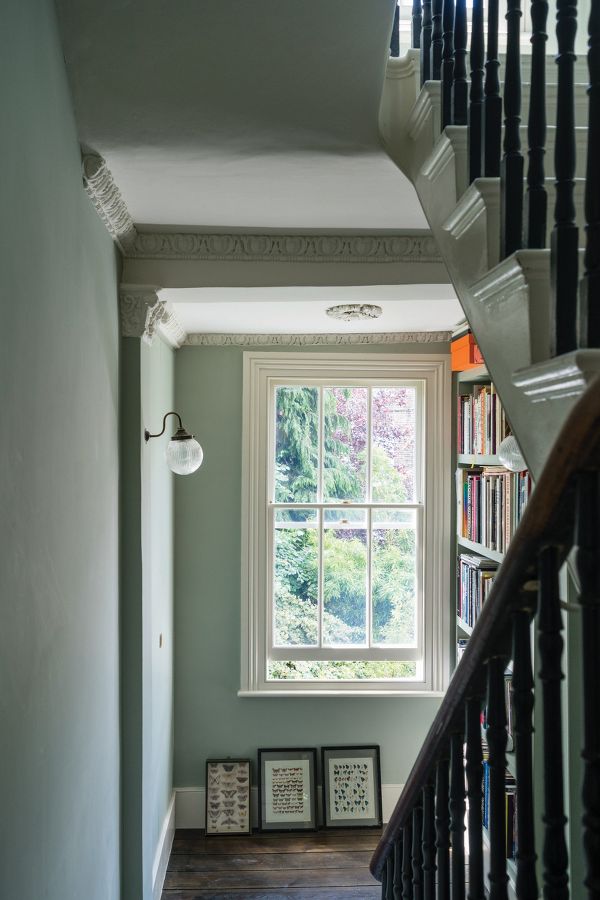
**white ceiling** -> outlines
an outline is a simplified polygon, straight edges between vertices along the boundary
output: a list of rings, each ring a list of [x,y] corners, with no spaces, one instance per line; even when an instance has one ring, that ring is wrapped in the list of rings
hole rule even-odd
[[[58,0],[62,35],[81,142],[105,157],[135,222],[142,225],[233,228],[357,229],[364,230],[428,228],[413,188],[381,149],[378,131],[378,112],[395,0],[176,0]]]
[[[273,333],[365,333],[451,330],[464,316],[451,285],[413,284],[342,287],[234,288],[170,289],[160,291],[160,298],[166,301],[187,333]],[[325,312],[328,306],[350,302],[378,304],[383,310],[381,318],[348,323],[330,318]]]

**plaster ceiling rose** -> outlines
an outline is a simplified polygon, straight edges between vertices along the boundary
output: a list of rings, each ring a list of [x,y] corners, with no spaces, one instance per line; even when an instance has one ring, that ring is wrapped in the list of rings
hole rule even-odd
[[[330,307],[326,310],[327,315],[333,318],[344,321],[349,322],[357,320],[375,319],[381,316],[382,312],[382,308],[378,305],[370,304],[351,303],[349,304],[343,304]]]

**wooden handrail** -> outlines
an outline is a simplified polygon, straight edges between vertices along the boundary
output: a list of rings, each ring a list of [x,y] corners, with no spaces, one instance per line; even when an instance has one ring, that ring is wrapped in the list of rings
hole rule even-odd
[[[563,561],[571,549],[575,510],[575,483],[577,474],[589,469],[600,470],[600,375],[590,385],[572,409],[552,449],[496,577],[489,597],[483,606],[469,642],[389,821],[373,855],[370,866],[373,876],[380,881],[388,855],[394,851],[394,847],[437,763],[446,749],[450,735],[459,722],[464,723],[465,703],[471,695],[484,693],[484,663],[493,656],[510,656],[510,618],[524,590],[537,590],[535,563],[538,553],[547,544],[551,543],[561,548]]]

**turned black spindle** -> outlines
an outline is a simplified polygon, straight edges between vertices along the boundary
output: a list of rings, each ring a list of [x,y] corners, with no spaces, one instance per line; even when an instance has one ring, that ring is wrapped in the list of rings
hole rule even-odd
[[[468,900],[484,900],[483,846],[482,839],[482,799],[483,759],[481,737],[481,697],[475,696],[467,700],[466,713],[466,768],[468,807],[469,871]]]
[[[501,139],[502,117],[502,99],[500,93],[498,47],[498,0],[489,0],[488,7],[488,19],[484,95],[484,175],[488,177],[499,177],[500,173]]]
[[[385,872],[385,895],[382,891],[382,896],[387,900],[394,900],[393,892],[394,874],[394,856],[392,852],[387,858]]]
[[[507,900],[506,839],[505,783],[507,731],[504,685],[505,657],[493,657],[488,662],[487,726],[487,736],[489,751],[489,827],[490,847],[489,896],[490,900]]]
[[[421,0],[413,0],[412,9],[412,26],[411,30],[412,46],[415,49],[420,48],[420,44],[422,20]]]
[[[450,790],[450,800],[449,804],[450,812],[451,854],[451,900],[465,900],[465,859],[464,836],[465,827],[464,823],[465,815],[465,781],[463,757],[463,737],[462,732],[451,734]]]
[[[430,56],[432,36],[432,0],[423,0],[422,22],[421,35],[421,84],[431,79],[431,61]]]
[[[468,143],[469,175],[469,183],[482,175],[484,93],[483,89],[484,75],[484,23],[483,0],[473,0],[470,60],[471,77],[468,121],[469,127],[467,135]]]
[[[588,27],[589,37],[588,66],[589,70],[589,81],[588,92],[589,100],[585,197],[586,242],[584,275],[580,287],[579,334],[579,347],[600,348],[600,173],[598,163],[600,156],[600,4],[592,1]]]
[[[514,737],[516,772],[517,830],[518,837],[516,858],[517,870],[516,887],[519,900],[538,900],[534,827],[533,777],[532,750],[534,697],[533,692],[534,685],[531,654],[531,632],[530,627],[533,610],[524,608],[516,611],[513,616],[513,659],[512,698],[514,713],[513,733]],[[533,591],[523,592],[524,603],[529,603],[534,596]]]
[[[436,805],[435,809],[436,829],[437,871],[438,893],[437,900],[450,900],[450,859],[449,855],[450,841],[449,794],[449,761],[447,755],[438,762],[436,772]]]
[[[540,678],[542,685],[544,780],[544,815],[543,868],[544,896],[559,900],[568,900],[568,854],[565,836],[564,785],[562,739],[561,682],[563,677],[561,663],[563,650],[562,623],[559,596],[559,558],[557,548],[549,546],[541,552],[539,560],[539,596],[538,641],[540,660]]]
[[[402,865],[402,900],[413,900],[412,862],[412,815],[403,827],[403,837],[402,842],[403,846]]]
[[[413,809],[412,822],[412,870],[413,900],[423,900],[423,865],[422,844],[423,810],[421,806],[418,806]]]
[[[453,125],[467,125],[468,96],[468,87],[466,61],[467,47],[467,19],[466,0],[456,0],[455,11],[454,44],[454,75],[452,95],[452,103]]]
[[[520,26],[521,14],[520,0],[508,0],[506,17],[507,25],[507,46],[504,91],[504,152],[501,168],[501,243],[500,258],[504,258],[522,247],[523,239],[523,180],[524,168],[520,136],[521,110]]]
[[[598,472],[585,472],[578,475],[577,496],[577,567],[580,584],[580,593],[583,673],[584,727],[584,745],[582,755],[584,761],[583,796],[583,843],[587,862],[585,884],[589,900],[596,900],[600,895],[600,717],[598,713],[598,686],[600,682],[600,568],[598,564],[598,548],[600,537],[600,502]]]
[[[441,124],[442,130],[447,126],[452,124],[452,88],[454,76],[454,0],[443,0],[443,12],[442,16],[443,38],[441,73]]]
[[[393,900],[402,900],[402,874],[403,852],[403,841],[401,836],[394,842],[394,864],[393,887]]]
[[[400,54],[400,11],[399,6],[397,3],[394,11],[394,15],[390,45],[390,56],[397,58]]]
[[[546,60],[545,53],[547,37],[546,33],[548,10],[548,0],[531,0],[531,20],[532,24],[531,45],[530,93],[528,119],[528,165],[526,202],[527,214],[527,247],[532,248],[544,248],[546,244],[547,210],[547,195],[545,183],[546,103],[546,76],[545,72]]]
[[[443,0],[432,0],[432,26],[430,56],[431,57],[430,70],[430,77],[434,80],[440,80],[441,76],[441,71],[443,40],[442,15],[443,17]]]
[[[575,61],[574,44],[576,28],[576,0],[557,0],[557,21],[556,30],[558,49],[556,60],[558,69],[557,106],[555,151],[556,199],[554,213],[555,222],[551,237],[552,327],[552,355],[559,355],[576,349],[578,274],[578,230],[575,220],[574,183],[576,158],[574,104],[574,65]]]
[[[436,869],[435,854],[435,800],[433,783],[427,783],[422,790],[423,808],[422,850],[423,862],[423,900],[435,900]]]

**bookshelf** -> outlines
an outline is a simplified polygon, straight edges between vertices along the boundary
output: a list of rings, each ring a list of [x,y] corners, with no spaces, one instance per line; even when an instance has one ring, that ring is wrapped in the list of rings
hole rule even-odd
[[[456,518],[455,538],[456,562],[455,597],[455,629],[457,661],[471,637],[475,624],[526,504],[532,487],[528,475],[510,473],[500,465],[497,452],[500,442],[510,431],[498,396],[484,365],[455,374],[455,439],[454,443]],[[510,739],[507,751],[506,779],[507,807],[512,812],[514,803],[515,761]],[[507,871],[509,876],[508,893],[510,900],[516,900],[516,864],[510,857],[512,853],[512,824],[507,828]],[[511,666],[506,670],[507,692],[507,713],[510,705]],[[489,857],[489,837],[484,827],[484,856]],[[482,720],[482,743],[485,755],[487,743],[485,725]]]

